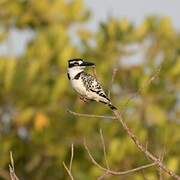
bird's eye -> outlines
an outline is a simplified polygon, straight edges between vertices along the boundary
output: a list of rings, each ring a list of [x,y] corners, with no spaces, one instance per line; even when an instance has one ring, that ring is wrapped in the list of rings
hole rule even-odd
[[[77,62],[75,62],[74,65],[75,66],[79,65],[79,63]]]

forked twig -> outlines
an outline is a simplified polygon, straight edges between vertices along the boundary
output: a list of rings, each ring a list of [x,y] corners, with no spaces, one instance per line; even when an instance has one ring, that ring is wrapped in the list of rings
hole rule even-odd
[[[168,169],[161,161],[161,160],[150,152],[148,151],[147,147],[144,146],[135,135],[127,125],[123,119],[122,114],[117,110],[112,110],[114,114],[118,120],[121,124],[122,126],[129,136],[133,141],[141,152],[143,152],[145,156],[149,159],[153,161],[154,162],[150,165],[155,165],[160,169],[167,173],[168,174],[172,177],[178,180],[180,180],[180,176],[179,176],[174,172]],[[109,170],[108,169],[103,167],[95,161],[95,160],[91,154],[85,142],[84,144],[86,149],[93,163],[102,170],[110,173],[111,174],[117,175],[118,174],[120,175],[125,173],[125,174],[130,172],[134,172],[134,170],[129,170],[125,172],[116,172]],[[146,84],[147,87],[158,75],[161,69],[161,66],[156,73],[150,78]],[[143,88],[140,88],[136,94],[138,93],[138,92],[140,93],[144,90],[145,86],[141,87]],[[134,95],[136,96],[131,97],[128,101],[126,105],[127,105],[129,101],[133,99],[133,98],[137,96],[138,95]],[[139,171],[139,168],[136,168],[136,170],[138,169]],[[148,165],[147,165],[148,167],[150,166]]]
[[[64,161],[63,164],[63,165],[67,172],[71,180],[74,180],[74,178],[72,174],[72,165],[74,154],[74,146],[72,143],[71,148],[71,156],[70,160],[69,169],[66,165]]]
[[[147,149],[139,140],[127,125],[123,119],[121,113],[117,110],[113,110],[113,112],[117,118],[119,122],[120,122],[124,129],[127,133],[129,136],[133,141],[141,152],[143,152],[146,157],[154,162],[158,168],[162,170],[168,174],[172,177],[178,180],[180,180],[180,176],[179,176],[174,172],[168,169],[161,161],[161,160],[154,155],[150,152]]]
[[[15,171],[14,162],[12,153],[10,150],[10,161],[11,161],[9,165],[9,169],[10,175],[11,180],[18,180],[20,179],[16,176]]]
[[[120,171],[115,171],[105,168],[98,163],[94,158],[91,153],[86,143],[86,141],[84,138],[84,146],[93,164],[103,171],[107,172],[108,174],[117,175],[123,175],[132,173],[146,168],[154,166],[156,163],[153,163],[145,165],[132,169],[126,171],[122,171],[118,172]]]
[[[159,73],[160,73],[161,68],[161,66],[149,80],[148,78],[148,81],[140,88],[139,88],[135,94],[129,98],[128,99],[121,109],[122,109],[121,111],[122,115],[125,111],[125,106],[126,108],[130,101],[131,101],[140,93],[142,93],[145,87],[150,85],[151,84],[153,80],[155,80]],[[106,116],[100,115],[90,114],[78,113],[73,111],[69,109],[67,111],[71,114],[75,116],[83,117],[94,118],[110,119],[117,119],[117,117],[113,116]],[[114,78],[115,76],[115,70],[114,72]],[[113,80],[113,75],[112,78]]]
[[[64,162],[63,161],[63,165],[67,172],[71,180],[75,180],[74,179],[71,172],[70,171]]]

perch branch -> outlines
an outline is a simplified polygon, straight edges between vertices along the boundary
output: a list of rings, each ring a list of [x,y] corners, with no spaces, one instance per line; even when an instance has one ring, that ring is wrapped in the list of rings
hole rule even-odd
[[[121,113],[117,110],[112,110],[115,116],[118,120],[124,129],[132,140],[136,145],[141,152],[143,152],[146,157],[154,162],[153,164],[155,164],[158,168],[158,169],[162,170],[168,174],[172,177],[178,180],[180,180],[180,176],[179,176],[174,172],[170,170],[162,163],[161,159],[160,159],[154,155],[150,152],[148,151],[147,147],[144,146],[135,135],[127,125],[123,119],[122,117],[122,113]],[[142,93],[143,89],[144,91],[145,86],[147,86],[158,76],[159,72],[160,74],[161,66],[154,75],[149,79],[145,85],[141,87],[135,95],[128,100],[125,106],[127,106],[127,105],[131,99],[132,100],[135,96],[136,97],[138,93]],[[90,153],[90,152],[88,149],[86,144],[85,143],[85,147],[93,163],[101,169],[110,173],[111,171],[103,167],[96,162]],[[79,115],[74,112],[70,112],[75,115]],[[86,114],[86,117],[90,117],[91,116]],[[93,117],[97,117],[99,116],[93,115]]]
[[[158,76],[160,72],[161,68],[162,67],[158,68],[156,72],[155,72],[153,76],[151,76],[143,86],[137,90],[137,91],[134,95],[129,98],[121,109],[122,109],[122,114],[124,113],[125,109],[131,100],[133,100],[138,94],[142,93],[146,86],[149,86],[153,81],[154,80],[158,77]],[[71,114],[75,116],[83,117],[94,118],[110,119],[117,119],[117,117],[113,116],[106,116],[100,115],[90,114],[78,113],[73,111],[69,109],[67,111]],[[111,87],[114,80],[115,76],[117,72],[117,69],[114,69],[113,72],[112,78],[111,83],[112,81],[111,85]],[[96,74],[96,70],[97,69],[93,68],[95,74],[94,75]],[[109,90],[110,92],[110,87]]]
[[[75,116],[83,117],[94,118],[110,119],[118,119],[114,116],[103,116],[101,115],[87,114],[82,113],[84,114],[80,113],[79,113],[69,110],[71,109],[66,110],[71,114]]]

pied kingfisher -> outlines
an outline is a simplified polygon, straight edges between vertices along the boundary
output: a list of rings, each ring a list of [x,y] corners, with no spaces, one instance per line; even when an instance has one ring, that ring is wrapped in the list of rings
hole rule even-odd
[[[113,106],[110,100],[111,99],[108,99],[102,87],[95,77],[91,75],[86,73],[84,70],[87,66],[95,66],[95,64],[90,62],[87,62],[81,59],[72,59],[68,61],[68,78],[73,88],[74,89],[80,94],[82,98],[84,98],[88,100],[93,100],[106,104],[113,110],[117,109]]]

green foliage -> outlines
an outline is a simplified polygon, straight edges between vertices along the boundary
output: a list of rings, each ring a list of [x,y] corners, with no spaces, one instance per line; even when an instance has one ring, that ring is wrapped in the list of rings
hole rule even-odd
[[[109,86],[113,69],[116,65],[118,69],[112,89],[111,99],[121,109],[126,108],[125,120],[141,140],[148,142],[148,147],[156,154],[162,153],[164,148],[166,152],[164,161],[169,168],[180,174],[180,125],[180,110],[179,103],[180,81],[180,36],[173,27],[168,17],[149,17],[137,27],[126,19],[109,18],[106,22],[101,23],[96,32],[92,32],[83,27],[82,23],[87,22],[90,14],[89,10],[85,8],[82,0],[75,1],[55,0],[51,1],[47,0],[2,0],[0,6],[0,42],[7,41],[9,30],[14,29],[20,30],[25,29],[31,30],[34,34],[23,55],[18,57],[0,56],[0,169],[8,170],[9,156],[9,151],[13,150],[17,175],[23,179],[69,179],[62,165],[62,161],[69,162],[71,142],[75,144],[75,155],[73,163],[73,174],[76,179],[94,179],[101,175],[100,170],[91,163],[83,145],[83,139],[87,136],[87,141],[95,157],[100,164],[105,164],[102,148],[100,144],[99,128],[103,128],[107,149],[107,158],[111,167],[115,169],[127,170],[148,163],[120,126],[115,120],[104,121],[96,118],[75,117],[67,113],[68,108],[78,112],[94,114],[111,114],[110,110],[103,105],[95,102],[84,104],[70,88],[66,75],[67,60],[76,57],[81,57],[94,61],[97,65],[98,77],[103,83],[106,90]],[[149,179],[157,179],[158,175],[154,168],[144,169],[144,175]],[[128,59],[137,55],[140,51],[144,55],[140,58],[142,62],[131,66]],[[127,179],[143,179],[142,173],[138,172],[127,176]],[[160,74],[148,85],[148,81],[157,71],[161,67]],[[127,105],[127,101],[139,89],[143,90]],[[73,43],[72,36],[79,40],[77,44]],[[138,46],[135,50],[130,46]],[[125,58],[127,64],[123,63]],[[169,178],[164,174],[165,179]]]

